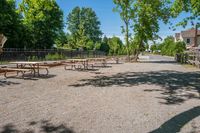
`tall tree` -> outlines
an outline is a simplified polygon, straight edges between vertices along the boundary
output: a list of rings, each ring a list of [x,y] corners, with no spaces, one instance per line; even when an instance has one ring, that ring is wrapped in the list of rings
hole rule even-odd
[[[133,8],[135,13],[133,19],[132,17],[135,36],[135,37],[137,44],[134,44],[139,46],[135,53],[135,57],[134,57],[133,61],[137,61],[140,50],[143,49],[144,45],[148,43],[148,41],[154,41],[158,39],[159,37],[157,34],[159,30],[159,21],[163,21],[163,22],[167,23],[168,20],[170,15],[169,5],[168,1],[164,0],[134,0]]]
[[[44,49],[45,48],[51,48],[55,42],[55,40],[58,34],[62,30],[63,26],[63,13],[56,2],[56,0],[23,0],[21,4],[20,5],[20,9],[23,14],[24,17],[23,22],[26,26],[28,30],[31,35],[30,47],[35,48],[40,48]]]
[[[116,8],[114,8],[114,12],[115,11],[119,12],[120,16],[123,21],[125,25],[125,26],[126,27],[122,26],[122,33],[125,33],[125,38],[127,50],[127,52],[129,60],[130,60],[129,40],[131,35],[130,34],[130,23],[134,14],[132,7],[133,6],[132,3],[133,5],[133,0],[113,0],[116,5]]]
[[[22,27],[20,19],[21,18],[19,13],[17,11],[15,4],[15,0],[1,0],[0,3],[0,33],[3,33],[8,39],[5,46],[8,47],[13,48],[22,47],[21,44],[22,44],[21,40],[22,38],[22,34],[21,29],[22,31]]]
[[[75,42],[77,46],[79,44],[77,44],[79,40],[78,39],[80,36],[80,31],[83,30],[84,30],[83,38],[87,37],[88,41],[90,40],[94,42],[94,45],[97,41],[98,43],[101,39],[102,31],[101,33],[100,26],[100,21],[99,21],[97,16],[95,12],[90,8],[85,8],[75,7],[72,11],[67,17],[67,23],[68,29],[71,33],[74,39],[74,43]]]

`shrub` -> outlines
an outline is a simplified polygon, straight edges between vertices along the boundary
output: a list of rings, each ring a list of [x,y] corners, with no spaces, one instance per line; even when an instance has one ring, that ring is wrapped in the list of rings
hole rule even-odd
[[[54,54],[49,54],[45,56],[45,59],[48,60],[56,60],[65,59],[65,56],[61,54],[56,53]]]

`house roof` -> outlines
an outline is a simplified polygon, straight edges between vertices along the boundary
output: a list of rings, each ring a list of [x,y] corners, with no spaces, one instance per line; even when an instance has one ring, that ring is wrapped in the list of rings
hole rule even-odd
[[[185,31],[181,31],[182,38],[183,37],[195,37],[195,29],[193,28]],[[198,30],[197,35],[199,35],[200,37],[200,30]]]

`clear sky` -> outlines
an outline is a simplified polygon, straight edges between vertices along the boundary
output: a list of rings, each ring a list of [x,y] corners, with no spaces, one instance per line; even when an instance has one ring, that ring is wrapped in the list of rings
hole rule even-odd
[[[115,6],[112,0],[57,0],[57,2],[61,9],[63,10],[64,14],[64,20],[66,23],[66,17],[73,8],[77,6],[84,7],[91,7],[96,13],[101,23],[101,29],[104,34],[109,37],[113,36],[114,35],[119,37],[122,39],[123,39],[123,35],[121,34],[121,30],[120,26],[124,25],[123,24],[118,13],[113,12],[112,10]],[[169,25],[166,25],[161,22],[160,23],[160,28],[159,37],[160,35],[163,39],[164,38],[169,35],[173,35],[177,32],[180,32],[181,30],[185,30],[181,27],[178,27],[175,32],[169,29]],[[181,20],[186,16],[189,14],[183,13],[177,19],[172,21],[174,23],[175,23]],[[191,28],[191,25],[190,25],[185,28]],[[17,5],[20,1],[22,0],[17,0]]]

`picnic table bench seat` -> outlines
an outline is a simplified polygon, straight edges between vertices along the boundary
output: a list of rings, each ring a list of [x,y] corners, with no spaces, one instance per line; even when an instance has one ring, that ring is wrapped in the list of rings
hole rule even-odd
[[[4,77],[7,78],[8,77],[7,74],[9,72],[15,72],[16,70],[17,73],[17,77],[20,72],[22,75],[23,78],[25,76],[23,75],[27,72],[31,72],[34,70],[30,69],[26,69],[16,68],[10,68],[6,67],[8,68],[0,68],[0,70],[4,72]]]
[[[0,68],[5,68],[9,66],[6,65],[0,65]]]
[[[51,67],[47,66],[41,66],[40,64],[39,69],[43,69],[46,70],[46,75],[50,74],[49,73],[49,68]],[[30,66],[25,66],[27,67],[23,67],[23,69],[32,69],[34,72],[35,70],[36,69]]]
[[[48,62],[44,62],[43,64],[40,64],[40,66],[47,66],[52,67],[62,65],[62,61],[46,61]]]

